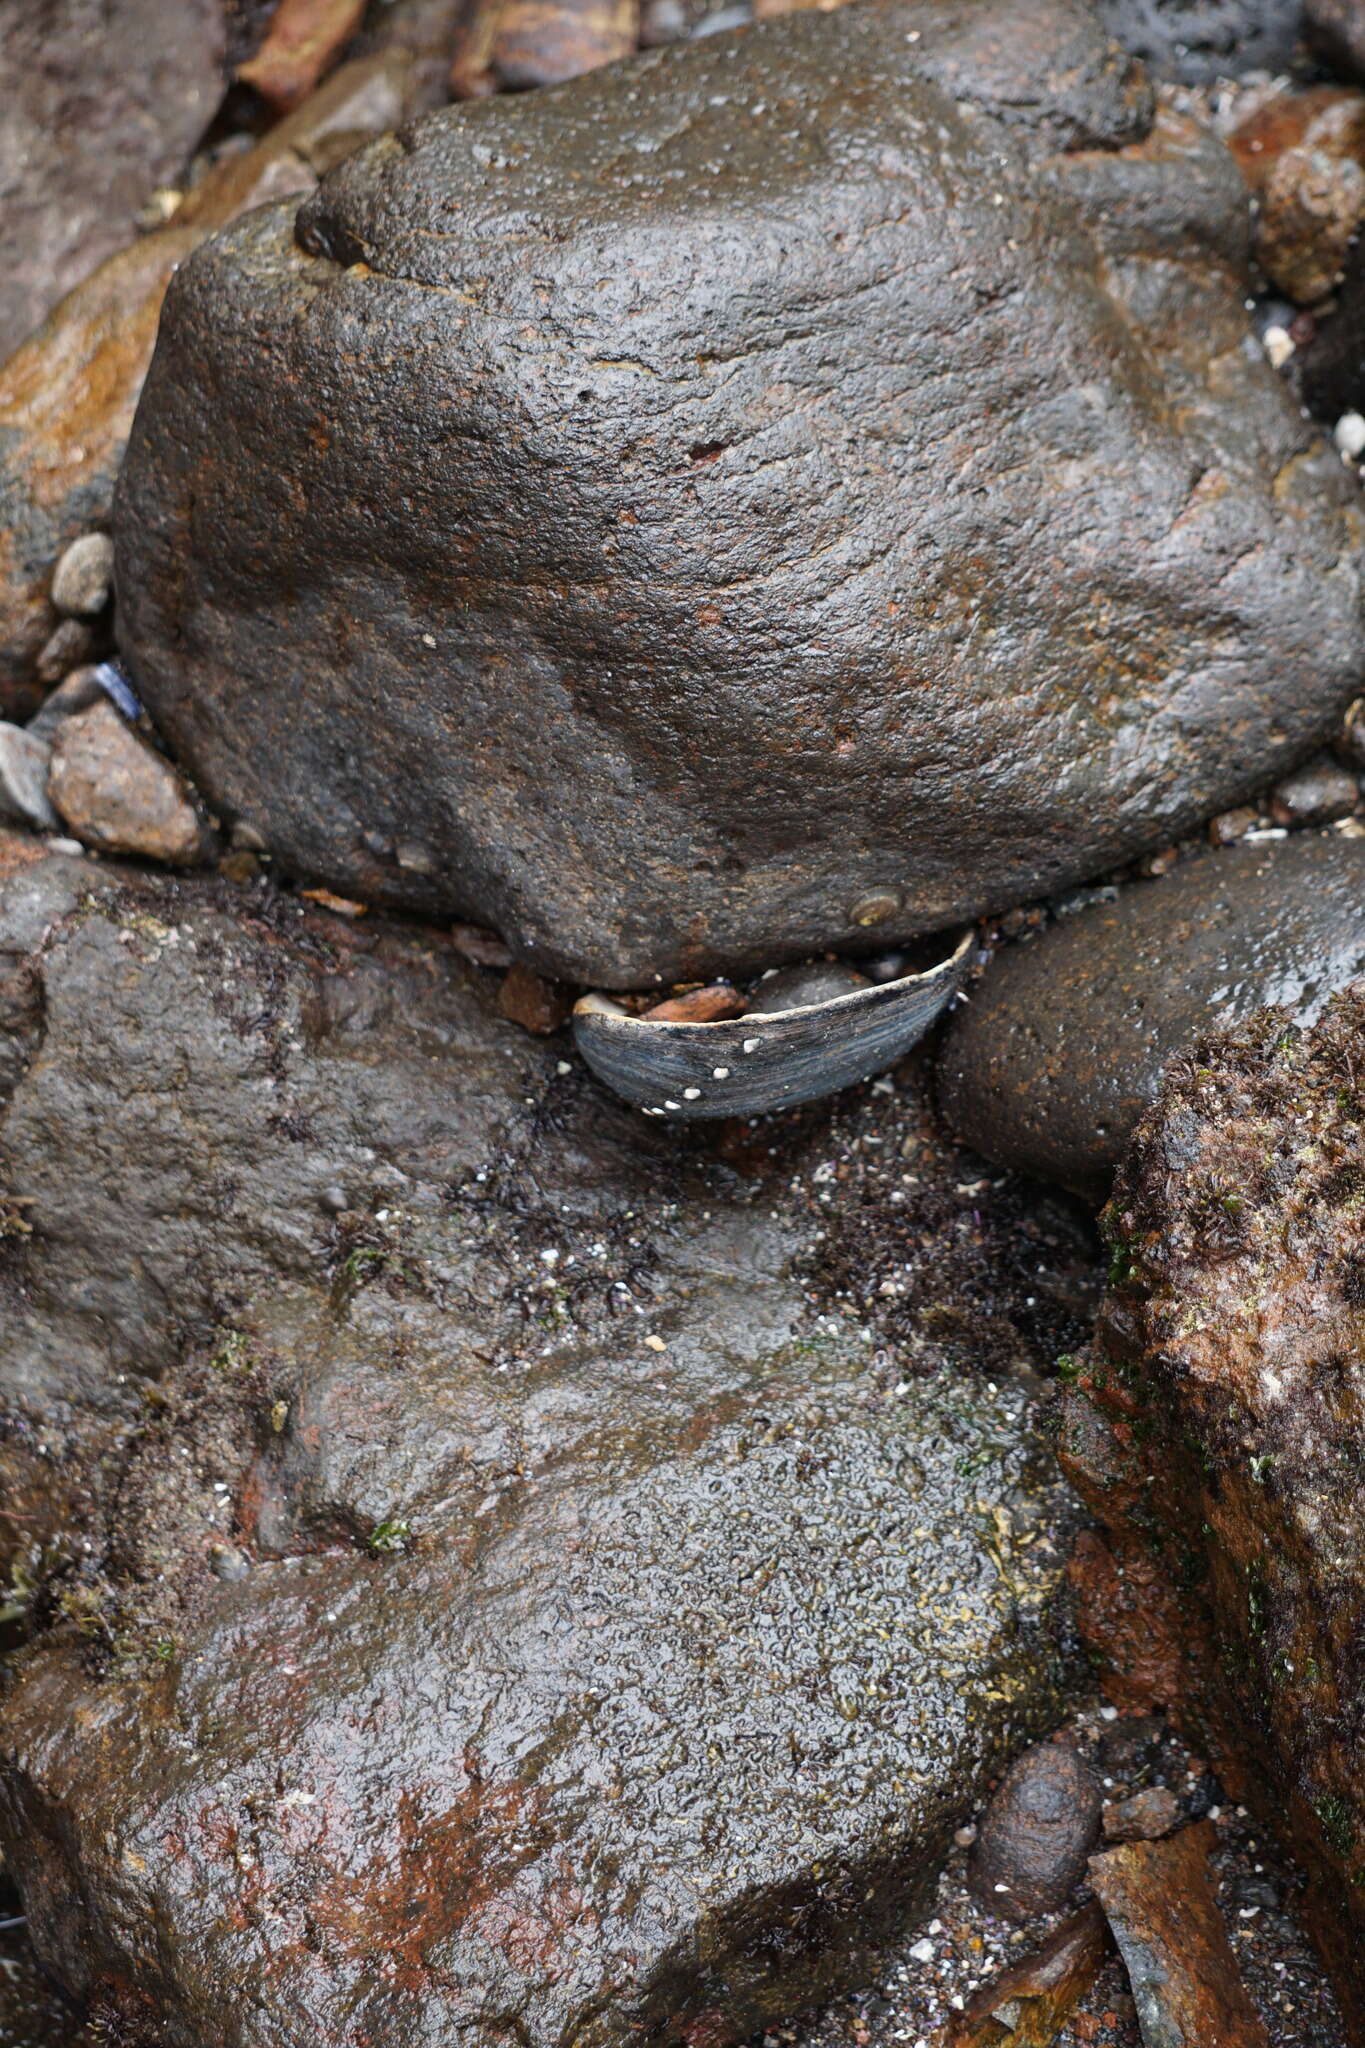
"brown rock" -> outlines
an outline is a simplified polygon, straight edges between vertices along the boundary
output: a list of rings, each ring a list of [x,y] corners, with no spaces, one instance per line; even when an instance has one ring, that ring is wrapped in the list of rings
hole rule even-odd
[[[703,1023],[739,1017],[746,1013],[747,1001],[729,982],[720,982],[693,989],[655,1005],[643,1013],[647,1019],[657,1022]]]
[[[573,996],[560,985],[541,977],[520,964],[514,964],[505,976],[499,992],[498,1007],[504,1017],[538,1036],[546,1036],[561,1028],[572,1010]]]
[[[61,620],[42,647],[34,664],[36,681],[46,686],[56,686],[73,670],[89,663],[96,649],[96,635],[88,623],[80,619],[67,618]]]
[[[522,89],[561,82],[633,53],[637,46],[639,30],[639,0],[481,0],[469,19],[451,69],[450,86],[456,98],[482,97],[501,89]]]
[[[1339,278],[1354,235],[1365,212],[1365,93],[1327,85],[1301,92],[1277,93],[1259,103],[1229,136],[1229,145],[1260,205],[1256,233],[1256,256],[1270,279],[1296,303],[1311,305],[1330,293]]]
[[[23,717],[41,698],[35,666],[58,621],[49,596],[53,567],[65,546],[110,518],[114,485],[157,331],[162,299],[173,272],[206,235],[254,206],[313,188],[317,174],[313,159],[330,135],[390,127],[403,113],[410,64],[401,53],[350,64],[256,147],[219,165],[189,196],[171,224],[121,250],[67,295],[41,328],[0,368],[0,715]]]
[[[1324,751],[1277,783],[1272,791],[1271,810],[1277,823],[1286,827],[1320,825],[1350,816],[1357,806],[1360,793],[1356,778]]]
[[[1090,1858],[1090,1880],[1103,1906],[1128,1971],[1144,2040],[1164,2048],[1270,2048],[1269,2038],[1241,1979],[1218,1905],[1208,1857],[1216,1833],[1206,1821],[1162,1842],[1133,1843]]]
[[[981,1900],[1006,1918],[1019,1920],[1063,1906],[1084,1873],[1086,1859],[1100,1828],[1101,1794],[1093,1773],[1069,1744],[1045,1742],[1025,1752],[1005,1776],[982,1817],[970,1864],[970,1884]]]
[[[253,87],[277,113],[293,111],[309,94],[355,36],[364,15],[366,0],[280,0],[262,45],[250,59],[239,67],[237,78]]]
[[[1257,810],[1250,806],[1242,806],[1230,811],[1222,813],[1210,821],[1207,831],[1207,836],[1211,844],[1217,847],[1236,843],[1258,824],[1259,818]]]
[[[1359,157],[1365,146],[1365,94],[1335,85],[1322,85],[1299,91],[1276,90],[1260,97],[1227,136],[1227,144],[1250,188],[1259,195],[1280,156],[1319,139],[1335,140],[1347,153]]]
[[[1102,1815],[1102,1830],[1106,1839],[1116,1841],[1144,1841],[1158,1839],[1170,1833],[1180,1822],[1184,1810],[1178,1796],[1167,1787],[1156,1786],[1144,1789],[1122,1800],[1105,1803]]]
[[[138,210],[152,190],[179,172],[212,119],[224,85],[225,38],[220,0],[116,0],[4,0],[0,13],[0,213],[4,226],[5,260],[0,272],[0,361],[34,331],[61,296],[128,239]]]
[[[1098,1665],[1104,1691],[1121,1708],[1177,1707],[1188,1690],[1187,1653],[1181,1619],[1168,1583],[1146,1550],[1131,1541],[1111,1544],[1095,1531],[1084,1531],[1076,1540],[1067,1572],[1077,1603],[1077,1619],[1082,1639]],[[1063,1468],[1071,1476],[1075,1469],[1074,1446],[1070,1464],[1064,1447]]]
[[[473,964],[484,967],[505,969],[511,965],[512,957],[509,949],[498,934],[473,925],[458,924],[452,927],[451,938],[456,951]]]
[[[1171,1067],[1156,1106],[1141,1121],[1107,1216],[1115,1261],[1091,1359],[1064,1401],[1063,1466],[1128,1555],[1142,1550],[1169,1585],[1185,1650],[1186,1689],[1177,1709],[1223,1777],[1281,1836],[1307,1874],[1306,1915],[1358,2039],[1365,2038],[1365,2001],[1358,1961],[1365,1924],[1365,1800],[1358,1758],[1365,1697],[1359,1646],[1365,1635],[1365,1577],[1358,1479],[1365,1453],[1362,1303],[1365,1299],[1365,1104],[1359,1076],[1365,1029],[1365,984],[1334,998],[1312,1031],[1298,1031],[1283,1010],[1265,1010],[1234,1033],[1204,1039]]]
[[[1048,2048],[1097,1977],[1110,1948],[1110,1936],[1102,1910],[1093,1901],[1058,1927],[1040,1950],[981,1989],[949,2027],[946,2048]]]
[[[63,720],[54,738],[47,794],[61,817],[82,842],[102,852],[133,854],[174,865],[197,865],[210,857],[211,838],[184,781],[170,763],[150,748],[107,701]]]

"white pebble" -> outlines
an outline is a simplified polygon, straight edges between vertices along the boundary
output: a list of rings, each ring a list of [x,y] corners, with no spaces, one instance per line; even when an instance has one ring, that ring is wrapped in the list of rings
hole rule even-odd
[[[933,1960],[936,1953],[934,1943],[926,1937],[912,1945],[909,1951],[910,1958],[921,1963],[927,1963]]]
[[[1288,331],[1280,325],[1269,325],[1262,336],[1264,350],[1273,368],[1281,369],[1295,353],[1295,345]]]
[[[1343,455],[1350,459],[1356,459],[1365,453],[1365,419],[1358,411],[1348,411],[1339,418],[1334,429],[1333,438],[1337,447]]]

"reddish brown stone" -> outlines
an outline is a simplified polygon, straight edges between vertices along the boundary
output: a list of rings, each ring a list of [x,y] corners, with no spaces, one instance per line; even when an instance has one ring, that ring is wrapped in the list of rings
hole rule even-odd
[[[1100,1907],[1092,1902],[1062,1924],[1039,1951],[980,1990],[950,2028],[945,2048],[1048,2048],[1097,1977],[1110,1947],[1109,1931]]]
[[[1158,1839],[1170,1833],[1182,1819],[1183,1809],[1177,1795],[1166,1786],[1153,1786],[1138,1792],[1125,1799],[1108,1803],[1103,1810],[1102,1825],[1105,1838],[1112,1841],[1145,1841]]]
[[[1218,1905],[1208,1858],[1216,1833],[1207,1821],[1160,1842],[1132,1843],[1090,1858],[1090,1880],[1102,1904],[1127,1968],[1145,2041],[1167,2048],[1271,2048],[1268,2036],[1241,1979]]]
[[[106,700],[62,721],[54,738],[48,792],[54,806],[77,837],[100,851],[137,855],[173,865],[196,866],[208,858],[213,842],[188,788],[171,764],[144,742]]]
[[[1098,1784],[1088,1766],[1068,1743],[1045,1742],[1025,1752],[1010,1769],[985,1810],[973,1851],[970,1872],[971,1887],[992,1911],[1017,1920],[1061,1908],[1084,1872],[1086,1857],[1099,1832],[1101,1800]]]
[[[560,985],[543,978],[518,963],[509,969],[499,992],[498,1007],[503,1016],[535,1035],[546,1036],[561,1028],[572,1010],[573,996]]]
[[[643,1012],[646,1018],[656,1022],[702,1023],[736,1018],[745,1014],[748,1003],[729,982],[719,982],[690,990],[680,996],[668,999]]]
[[[1362,1315],[1365,1311],[1365,1090],[1361,1085],[1365,984],[1357,983],[1333,1001],[1311,1032],[1296,1031],[1283,1011],[1263,1011],[1237,1032],[1205,1039],[1172,1065],[1157,1103],[1141,1122],[1106,1219],[1114,1250],[1112,1279],[1087,1371],[1065,1399],[1062,1461],[1132,1569],[1142,1554],[1171,1590],[1157,1604],[1186,1653],[1181,1720],[1202,1734],[1224,1780],[1278,1832],[1307,1874],[1305,1912],[1357,2039],[1365,2039],[1365,2002],[1357,1959],[1365,1927],[1365,1808],[1357,1732],[1365,1721],[1365,1592],[1358,1477],[1365,1451]]]
[[[239,80],[252,86],[276,112],[287,112],[298,106],[337,60],[358,31],[365,11],[365,0],[281,0],[261,47],[238,71]]]
[[[522,89],[561,82],[633,53],[637,46],[639,30],[639,0],[483,0],[471,15],[451,69],[451,90],[456,98],[482,97],[501,89]]]

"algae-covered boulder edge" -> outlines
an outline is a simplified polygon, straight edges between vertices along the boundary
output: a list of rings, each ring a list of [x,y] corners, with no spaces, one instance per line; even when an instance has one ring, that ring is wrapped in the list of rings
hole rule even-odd
[[[1359,982],[1335,998],[1306,1033],[1282,1011],[1263,1010],[1236,1031],[1205,1038],[1172,1065],[1157,1101],[1140,1122],[1106,1216],[1113,1246],[1111,1283],[1094,1344],[1065,1400],[1062,1463],[1122,1549],[1155,1553],[1175,1594],[1172,1631],[1189,1671],[1183,1710],[1232,1783],[1290,1848],[1309,1879],[1304,1909],[1357,2039],[1365,2038],[1359,1953],[1365,1922],[1365,1806],[1361,1798],[1360,1745],[1365,1713],[1359,1646],[1365,1623],[1359,1492],[1365,1256],[1365,1101],[1360,1078],[1365,989]]]
[[[218,814],[247,821],[289,863],[354,897],[495,924],[523,960],[572,981],[620,987],[883,943],[1035,897],[1172,837],[1274,776],[1331,731],[1364,666],[1356,484],[1300,416],[1247,327],[1249,199],[1227,150],[1153,91],[1079,0],[903,9],[870,1],[655,52],[552,90],[446,109],[353,156],[305,206],[262,210],[184,264],[173,284],[123,476],[117,523],[120,636],[146,702]]]

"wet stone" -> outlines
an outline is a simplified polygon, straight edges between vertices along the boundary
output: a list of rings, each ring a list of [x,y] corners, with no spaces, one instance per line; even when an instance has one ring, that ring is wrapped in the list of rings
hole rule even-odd
[[[53,737],[48,792],[52,805],[79,840],[102,852],[134,854],[175,865],[196,865],[209,857],[213,839],[187,785],[173,766],[141,738],[102,694],[99,702],[60,721]]]
[[[1165,1064],[1201,1033],[1246,1017],[1266,1003],[1283,1004],[1300,1023],[1314,1018],[1332,993],[1365,970],[1365,846],[1357,839],[1307,834],[1233,847],[1185,861],[1167,878],[1133,886],[1054,925],[1038,938],[998,953],[949,1028],[939,1065],[940,1102],[959,1134],[988,1158],[1102,1199],[1137,1118],[1154,1096]]]
[[[87,621],[67,617],[60,621],[42,646],[33,665],[33,673],[38,683],[49,686],[60,684],[67,675],[90,662],[96,647],[96,637]]]
[[[1350,816],[1359,803],[1360,793],[1357,779],[1328,753],[1316,757],[1274,786],[1271,795],[1271,811],[1276,823],[1290,827],[1321,825]]]
[[[1304,0],[1304,31],[1310,46],[1342,77],[1365,81],[1365,15],[1357,0]]]
[[[1004,1917],[1018,1921],[1064,1906],[1085,1871],[1086,1859],[1099,1833],[1102,1796],[1093,1772],[1069,1744],[1041,1743],[1016,1760],[982,1816],[972,1855],[970,1879],[975,1894]]]
[[[57,612],[74,617],[93,617],[104,609],[112,594],[114,550],[112,539],[104,533],[90,533],[82,536],[70,543],[60,556],[53,574],[51,597]]]
[[[1199,85],[1237,72],[1283,70],[1293,56],[1303,0],[1097,0],[1097,11],[1111,35],[1145,61],[1157,75]]]
[[[554,88],[450,108],[349,158],[304,205],[262,209],[199,250],[177,271],[119,491],[120,638],[143,701],[215,809],[256,818],[285,867],[362,900],[495,927],[526,965],[579,986],[622,990],[753,974],[779,962],[893,946],[1040,897],[1179,839],[1331,737],[1365,667],[1357,485],[1251,340],[1247,190],[1226,148],[1107,42],[1083,0],[928,7],[912,42],[900,7],[872,1],[652,50]],[[337,659],[307,661],[340,609],[355,626]],[[1076,718],[1076,692],[1110,706],[1102,722]]]
[[[1121,1554],[1144,1558],[1165,1587],[1166,1616],[1183,1644],[1177,1712],[1209,1742],[1218,1777],[1278,1835],[1307,1877],[1301,1906],[1358,2039],[1365,2024],[1359,1957],[1365,1910],[1358,1874],[1365,1860],[1365,1807],[1350,1729],[1365,1709],[1357,1647],[1365,1621],[1360,1519],[1362,1238],[1359,1205],[1365,1186],[1365,1107],[1357,1075],[1365,1012],[1365,985],[1336,996],[1311,1031],[1299,1031],[1284,1011],[1260,1012],[1234,1032],[1205,1037],[1172,1064],[1157,1102],[1138,1125],[1108,1213],[1113,1276],[1090,1349],[1063,1399],[1059,1453]]]
[[[580,2039],[608,2048],[651,2039],[733,2039],[875,1973],[897,1934],[927,1905],[947,1843],[1016,1748],[1056,1723],[1064,1666],[1051,1625],[1071,1524],[1009,1357],[1043,1358],[1006,1294],[979,1315],[957,1297],[951,1353],[924,1328],[911,1376],[868,1318],[838,1310],[821,1171],[833,1147],[860,1175],[858,1245],[905,1248],[899,1164],[913,1150],[923,1189],[961,1208],[962,1158],[932,1135],[918,1084],[770,1127],[747,1154],[729,1138],[654,1130],[497,1012],[496,984],[437,935],[337,919],[260,889],[247,912],[228,883],[51,857],[20,861],[0,886],[0,951],[33,978],[0,1115],[0,1186],[23,1191],[32,1234],[2,1247],[0,1500],[33,1503],[5,1532],[10,1549],[72,1559],[0,1703],[0,1833],[46,1966],[117,2035],[153,2005],[170,2037],[209,2044],[256,2031],[406,2048]],[[227,1548],[251,1565],[224,1578]]]
[[[1153,1840],[1169,1834],[1185,1816],[1181,1800],[1168,1787],[1148,1787],[1125,1799],[1106,1803],[1102,1816],[1102,1831],[1107,1841]]]
[[[45,739],[11,724],[0,722],[0,819],[28,824],[43,830],[55,828],[58,820],[46,793],[51,750]]]

